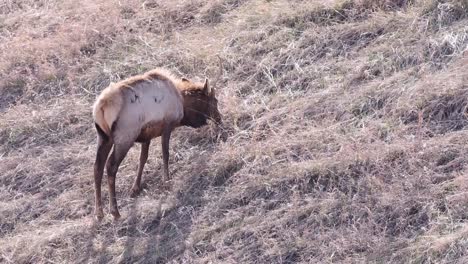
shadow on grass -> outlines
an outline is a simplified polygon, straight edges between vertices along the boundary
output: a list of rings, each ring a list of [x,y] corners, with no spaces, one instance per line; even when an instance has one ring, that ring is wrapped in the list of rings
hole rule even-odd
[[[160,194],[158,213],[155,218],[150,220],[143,228],[148,237],[144,237],[136,236],[137,231],[137,226],[141,224],[138,219],[136,209],[137,199],[132,202],[128,217],[128,221],[127,238],[125,242],[123,254],[119,261],[123,263],[132,262],[165,263],[175,259],[182,254],[183,254],[186,248],[186,240],[191,232],[192,222],[192,216],[191,212],[198,209],[203,206],[203,194],[210,185],[209,179],[202,174],[206,165],[206,157],[194,161],[194,164],[199,164],[192,174],[185,176],[185,180],[179,188],[173,189],[170,192],[177,192],[175,195],[175,205],[166,210],[164,206],[172,195]],[[135,253],[135,239],[143,239],[144,243],[137,243],[143,246]],[[161,186],[152,186],[155,188],[161,188]]]

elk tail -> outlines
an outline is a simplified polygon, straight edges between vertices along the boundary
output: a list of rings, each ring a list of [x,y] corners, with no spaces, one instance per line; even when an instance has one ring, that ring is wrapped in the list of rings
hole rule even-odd
[[[98,99],[94,105],[93,110],[93,117],[97,127],[99,127],[105,135],[110,137],[112,132],[111,130],[113,123],[117,120],[120,110],[122,106],[122,98],[120,93],[112,93],[104,91]]]

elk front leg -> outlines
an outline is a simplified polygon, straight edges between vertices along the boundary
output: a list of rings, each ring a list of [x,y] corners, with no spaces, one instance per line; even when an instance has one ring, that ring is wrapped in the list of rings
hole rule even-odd
[[[169,157],[169,143],[172,130],[172,126],[166,126],[163,131],[162,138],[161,137],[162,148],[163,160],[164,172],[163,181],[167,181],[170,180],[168,165]]]

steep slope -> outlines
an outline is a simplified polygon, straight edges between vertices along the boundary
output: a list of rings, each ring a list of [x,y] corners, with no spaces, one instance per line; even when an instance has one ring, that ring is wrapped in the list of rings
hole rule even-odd
[[[289,1],[234,0],[156,1],[86,1],[14,0],[0,4],[0,141],[0,262],[12,263],[87,262],[212,263],[462,263],[468,262],[468,182],[466,178],[468,82],[468,4],[467,0]],[[198,130],[179,128],[171,141],[170,171],[173,177],[173,189],[160,189],[161,155],[159,140],[152,142],[149,162],[144,173],[144,191],[137,199],[130,199],[129,192],[138,163],[139,146],[133,147],[117,174],[117,194],[123,219],[115,224],[109,217],[101,223],[93,222],[93,190],[92,168],[95,152],[95,132],[91,120],[91,106],[95,98],[109,83],[159,66],[169,68],[179,75],[202,79],[207,76],[213,80],[219,92],[224,127],[220,133],[210,126]],[[108,199],[105,187],[103,200]]]

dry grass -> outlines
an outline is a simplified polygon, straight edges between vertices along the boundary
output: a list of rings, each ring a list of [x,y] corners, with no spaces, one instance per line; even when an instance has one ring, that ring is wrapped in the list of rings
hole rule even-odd
[[[465,263],[468,259],[467,204],[468,182],[466,178],[468,94],[467,52],[468,40],[468,3],[464,0],[300,1],[221,0],[174,1],[93,1],[6,0],[0,6],[0,72],[0,263],[99,263],[103,262],[176,263]],[[129,199],[129,189],[136,172],[139,146],[132,149],[118,172],[117,187],[123,221],[115,223],[109,218],[98,224],[92,219],[93,201],[92,168],[95,152],[95,134],[91,121],[91,106],[97,94],[109,83],[160,66],[167,67],[180,75],[198,78],[220,76],[216,83],[220,96],[220,107],[225,119],[221,133],[209,126],[198,130],[179,128],[171,143],[172,190],[160,189],[161,155],[158,139],[152,145],[149,162],[144,173],[144,191],[137,199]]]

